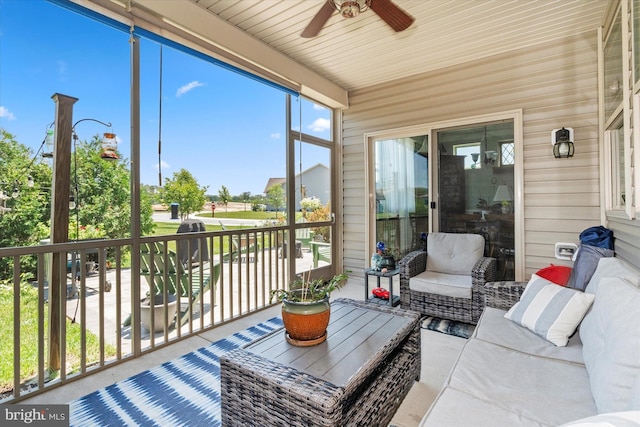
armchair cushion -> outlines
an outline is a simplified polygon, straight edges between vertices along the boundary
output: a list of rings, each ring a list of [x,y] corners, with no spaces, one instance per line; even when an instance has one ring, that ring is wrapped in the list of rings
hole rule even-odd
[[[469,275],[477,261],[483,257],[485,244],[484,239],[481,235],[473,234],[439,233],[430,233],[427,237],[427,270],[440,273],[460,275]]]
[[[430,271],[426,271],[416,276],[411,278],[409,283],[411,291],[417,291],[421,292],[447,296],[457,298],[471,299],[472,277],[469,275],[461,275],[447,274]]]

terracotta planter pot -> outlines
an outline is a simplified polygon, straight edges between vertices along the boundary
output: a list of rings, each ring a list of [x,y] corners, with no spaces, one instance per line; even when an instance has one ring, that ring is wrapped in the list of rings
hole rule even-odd
[[[152,328],[151,323],[151,302],[150,298],[145,298],[141,300],[141,321],[142,325],[147,331],[160,332],[164,330],[164,310],[165,308],[163,299],[163,295],[156,295],[154,298],[154,324]],[[169,323],[171,325],[175,317],[177,310],[177,299],[175,295],[169,294],[167,306]]]
[[[319,301],[303,302],[296,302],[283,300],[282,311],[283,322],[287,333],[286,336],[288,341],[293,345],[302,346],[316,345],[326,340],[326,331],[330,318],[330,309],[329,296]]]

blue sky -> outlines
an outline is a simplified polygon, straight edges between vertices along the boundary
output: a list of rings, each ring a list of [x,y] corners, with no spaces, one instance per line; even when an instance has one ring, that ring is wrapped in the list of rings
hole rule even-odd
[[[0,0],[0,126],[15,136],[16,140],[36,151],[44,138],[47,127],[55,118],[55,105],[51,97],[58,93],[78,98],[73,111],[73,122],[89,117],[113,124],[111,129],[90,121],[80,123],[75,129],[81,141],[110,130],[118,135],[118,148],[125,158],[130,158],[129,64],[130,60],[129,35],[88,19],[42,0]],[[216,194],[224,184],[233,195],[248,191],[254,194],[262,193],[269,177],[285,177],[285,93],[164,46],[162,50],[162,180],[183,168],[188,169],[202,185],[209,186],[208,194]],[[152,41],[141,40],[141,180],[143,184],[158,185],[158,164],[160,46]],[[308,102],[302,102],[302,122],[294,127],[319,137],[329,138],[329,112]],[[303,170],[320,162],[328,164],[328,150],[305,146],[302,155]]]

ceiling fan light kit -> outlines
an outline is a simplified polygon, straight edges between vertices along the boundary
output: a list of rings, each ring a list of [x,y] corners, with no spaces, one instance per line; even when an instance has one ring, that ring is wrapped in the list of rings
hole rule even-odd
[[[360,12],[366,11],[370,6],[371,0],[345,1],[341,0],[328,0],[340,13],[344,18],[352,18],[358,16]]]
[[[357,16],[362,12],[371,9],[395,31],[398,32],[405,30],[414,22],[414,18],[401,9],[390,0],[327,0],[302,32],[301,37],[308,38],[315,37],[323,27],[336,10],[345,18],[352,18]]]

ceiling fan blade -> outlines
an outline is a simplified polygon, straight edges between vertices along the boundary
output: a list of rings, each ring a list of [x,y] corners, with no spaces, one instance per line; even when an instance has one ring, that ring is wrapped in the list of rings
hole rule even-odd
[[[331,16],[336,10],[328,1],[325,1],[322,7],[312,19],[304,30],[301,34],[301,37],[310,38],[316,36],[320,31]]]
[[[371,9],[382,19],[397,32],[405,30],[414,22],[414,18],[401,9],[390,0],[372,0],[370,6]]]

